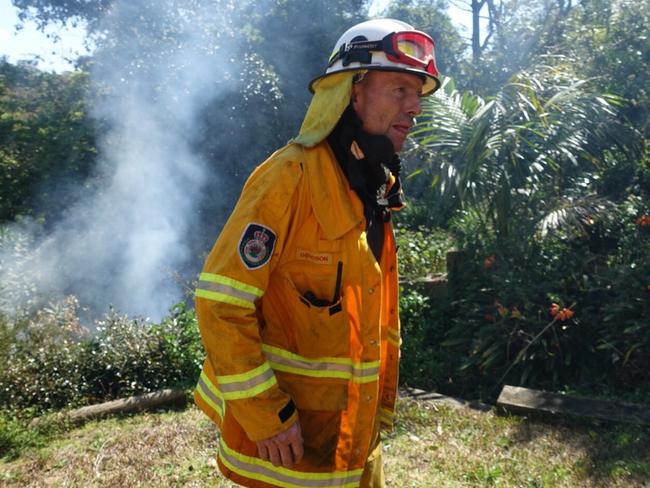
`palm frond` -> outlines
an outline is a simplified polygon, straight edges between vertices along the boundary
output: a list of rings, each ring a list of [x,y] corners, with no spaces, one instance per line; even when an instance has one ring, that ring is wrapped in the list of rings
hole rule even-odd
[[[570,200],[573,177],[594,171],[602,161],[602,153],[613,145],[625,147],[630,135],[620,133],[615,115],[621,100],[594,90],[597,86],[594,79],[581,79],[573,74],[570,61],[562,57],[517,74],[493,97],[487,100],[470,93],[460,94],[449,79],[445,79],[440,90],[423,101],[423,112],[414,130],[412,155],[426,171],[412,171],[411,176],[426,174],[438,195],[463,208],[479,206],[491,213],[487,218],[506,231],[511,225],[504,221],[517,217],[538,221],[541,234],[546,235],[554,229],[568,225],[583,231],[587,217],[606,207],[606,202],[587,198]],[[560,195],[557,208],[534,217],[527,205],[539,209],[541,201],[548,201],[551,195]]]
[[[576,231],[584,235],[586,234],[586,227],[590,226],[599,218],[608,218],[614,215],[616,207],[612,202],[607,199],[594,194],[590,194],[582,197],[562,197],[555,200],[552,207],[542,217],[537,225],[541,237],[545,238],[558,229],[563,229],[569,232]]]

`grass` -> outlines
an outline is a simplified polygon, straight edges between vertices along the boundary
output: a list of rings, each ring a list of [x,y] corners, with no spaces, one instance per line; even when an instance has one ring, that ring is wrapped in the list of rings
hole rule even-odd
[[[650,429],[635,426],[549,423],[516,417],[507,417],[465,409],[457,409],[411,400],[400,400],[397,430],[384,438],[385,469],[388,486],[411,487],[475,487],[487,486],[510,487],[650,487]],[[229,487],[234,486],[219,475],[213,456],[216,448],[216,430],[195,407],[181,411],[144,414],[89,423],[82,427],[54,434],[47,443],[30,447],[13,460],[0,460],[0,485],[4,487],[147,487],[151,486],[204,487]]]
[[[411,487],[462,487],[485,486],[514,487],[626,487],[650,487],[650,430],[634,426],[599,426],[577,422],[570,424],[546,423],[518,417],[504,417],[465,409],[457,410],[409,401],[402,401],[397,432],[384,442],[387,480],[404,488]]]

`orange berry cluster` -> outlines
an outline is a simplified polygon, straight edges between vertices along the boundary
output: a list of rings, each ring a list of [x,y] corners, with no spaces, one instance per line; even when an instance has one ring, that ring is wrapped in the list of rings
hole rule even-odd
[[[636,224],[642,227],[650,227],[650,215],[642,215],[636,220]]]
[[[550,312],[551,316],[555,317],[557,316],[560,321],[564,321],[569,319],[573,317],[575,312],[570,309],[566,308],[561,308],[560,305],[556,303],[552,303],[550,308]]]

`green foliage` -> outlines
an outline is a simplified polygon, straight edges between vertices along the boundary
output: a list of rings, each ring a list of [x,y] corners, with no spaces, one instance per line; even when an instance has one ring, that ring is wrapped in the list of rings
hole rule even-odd
[[[440,229],[429,229],[422,226],[413,229],[408,225],[410,216],[400,214],[400,221],[395,228],[395,232],[398,249],[398,260],[399,274],[402,284],[400,296],[400,311],[402,346],[402,359],[400,365],[401,382],[416,387],[428,389],[438,389],[440,381],[447,376],[450,359],[447,355],[448,351],[438,346],[444,337],[444,322],[439,307],[432,304],[421,280],[435,275],[439,277],[446,272],[446,253],[454,246],[450,234]]]
[[[554,389],[580,389],[595,394],[625,396],[647,400],[648,383],[647,372],[648,368],[650,293],[648,286],[650,271],[650,237],[646,229],[638,225],[634,216],[623,216],[621,220],[601,221],[590,226],[584,236],[558,232],[545,240],[524,240],[498,244],[489,234],[476,232],[476,222],[469,213],[455,221],[455,229],[465,235],[465,263],[451,279],[453,299],[449,308],[444,344],[456,358],[453,391],[463,394],[493,396],[504,383]],[[568,318],[550,313],[553,302],[561,309],[570,309],[574,314]]]
[[[472,51],[477,50],[478,57],[473,57],[472,62],[464,63],[462,77],[457,78],[458,86],[465,90],[485,96],[493,95],[517,73],[539,63],[539,57],[549,54],[566,54],[565,46],[558,47],[564,35],[568,17],[574,9],[572,2],[562,0],[541,2],[537,0],[501,0],[488,2],[496,7],[492,13],[492,26],[480,27],[481,35],[478,43],[472,46]],[[491,27],[492,35],[487,35]],[[489,9],[482,9],[482,14]],[[485,2],[474,2],[479,5]]]
[[[70,24],[74,25],[80,21],[84,21],[88,27],[92,30],[96,29],[102,16],[107,12],[114,0],[97,0],[90,2],[80,2],[77,0],[12,0],[12,4],[18,9],[19,17],[21,21],[30,20],[36,21],[41,29],[45,28],[49,24],[56,24],[63,25]]]
[[[616,98],[589,90],[586,81],[575,76],[565,59],[556,64],[539,66],[518,75],[491,100],[487,101],[477,96],[459,93],[449,79],[445,80],[443,88],[423,104],[424,113],[413,134],[418,144],[413,156],[423,162],[419,173],[429,174],[434,189],[444,199],[460,208],[469,207],[476,209],[476,216],[481,219],[483,229],[492,228],[498,241],[507,241],[511,236],[532,235],[548,215],[559,209],[569,218],[553,220],[555,226],[564,225],[571,220],[576,223],[607,210],[608,203],[605,199],[588,196],[599,167],[596,162],[607,146],[620,141],[616,131],[627,132],[631,158],[639,154],[636,134],[617,125],[615,115]],[[619,153],[618,157],[623,160],[627,154]]]
[[[32,408],[39,412],[74,405],[89,403],[153,391],[168,387],[189,387],[193,385],[203,360],[203,353],[194,312],[181,303],[173,307],[169,316],[157,325],[111,312],[99,323],[96,333],[92,336],[79,323],[76,300],[70,298],[61,305],[40,310],[35,316],[14,322],[3,320],[0,324],[0,360],[8,366],[0,372],[0,404],[5,408]]]
[[[159,324],[150,324],[145,321],[130,319],[112,312],[103,320],[98,323],[97,333],[92,340],[86,343],[82,357],[83,374],[81,382],[78,386],[84,391],[84,397],[96,401],[108,398],[118,398],[161,389],[167,387],[191,387],[202,364],[203,352],[193,311],[189,311],[182,303],[172,309],[171,316],[165,319]]]
[[[400,383],[429,391],[444,391],[449,389],[446,383],[454,374],[453,368],[455,351],[440,345],[445,339],[447,321],[445,312],[441,310],[440,304],[434,304],[421,287],[411,286],[402,286],[400,297],[400,311],[402,344],[401,349],[402,353],[400,365]]]
[[[0,372],[0,404],[4,408],[19,407],[23,408],[32,407],[46,409],[64,406],[69,401],[77,398],[82,374],[78,360],[84,350],[81,344],[84,333],[76,316],[77,302],[70,297],[63,303],[42,309],[31,318],[24,317],[14,321],[4,318],[0,324],[0,361],[8,366]]]
[[[437,377],[436,363],[431,361],[433,351],[426,336],[428,331],[427,322],[431,309],[428,297],[424,296],[416,290],[402,288],[400,295],[400,310],[402,345],[402,354],[403,358],[400,365],[400,371],[401,381],[412,386],[420,381],[423,376]]]
[[[581,388],[603,394],[612,393],[636,396],[647,390],[648,311],[650,304],[646,280],[650,273],[650,244],[642,216],[648,214],[643,145],[639,132],[621,122],[617,110],[623,104],[617,97],[598,92],[589,81],[579,77],[563,58],[518,74],[490,100],[457,91],[449,81],[425,105],[425,115],[417,127],[415,156],[423,160],[419,175],[428,174],[438,196],[456,205],[456,216],[447,223],[466,259],[450,276],[451,305],[439,313],[446,326],[441,343],[449,349],[452,384],[443,387],[456,394],[493,396],[504,382],[553,389]],[[439,321],[429,325],[436,340]]]
[[[28,64],[12,65],[0,57],[0,222],[14,219],[20,215],[34,215],[37,209],[40,216],[50,217],[59,213],[78,197],[78,192],[70,191],[73,184],[84,180],[88,176],[96,157],[94,124],[90,120],[84,103],[89,89],[88,74],[81,72],[60,75],[42,72]]]
[[[395,229],[395,236],[398,249],[398,255],[399,275],[401,280],[408,281],[416,280],[436,274],[444,273],[446,269],[446,253],[453,245],[450,234],[439,229],[429,229],[421,226],[414,229],[398,224]]]
[[[7,411],[3,410],[0,414],[0,457],[9,460],[17,458],[25,451],[31,448],[40,447],[46,444],[55,429],[50,425],[45,424],[34,426],[29,426],[30,412],[23,412],[19,415],[13,411]]]
[[[593,0],[588,2],[581,2],[569,20],[563,48],[566,52],[570,52],[587,75],[597,77],[604,90],[618,94],[630,101],[621,114],[647,137],[650,135],[650,45],[648,35],[650,28],[650,9],[647,1],[623,0],[610,1]]]
[[[33,301],[35,296],[35,286],[33,282],[24,276],[23,271],[28,268],[34,257],[31,252],[32,238],[27,234],[16,229],[8,227],[0,227],[0,274],[2,278],[0,285],[0,313],[5,313],[12,315],[18,314],[17,304],[21,304],[25,308],[30,308],[34,305]]]

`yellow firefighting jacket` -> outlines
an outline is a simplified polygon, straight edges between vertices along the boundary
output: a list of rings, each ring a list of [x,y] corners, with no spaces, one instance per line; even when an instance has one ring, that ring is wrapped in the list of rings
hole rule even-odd
[[[379,266],[366,241],[363,204],[351,189],[326,140],[309,149],[293,143],[276,152],[252,173],[234,210],[207,259],[196,292],[196,311],[207,356],[195,393],[196,404],[221,428],[218,460],[221,471],[235,482],[251,487],[357,487],[378,422],[391,427],[397,388],[399,351],[398,287],[395,242],[390,222],[386,223],[384,245]],[[302,461],[288,469],[257,458],[255,442],[281,433],[299,419],[306,450]]]

